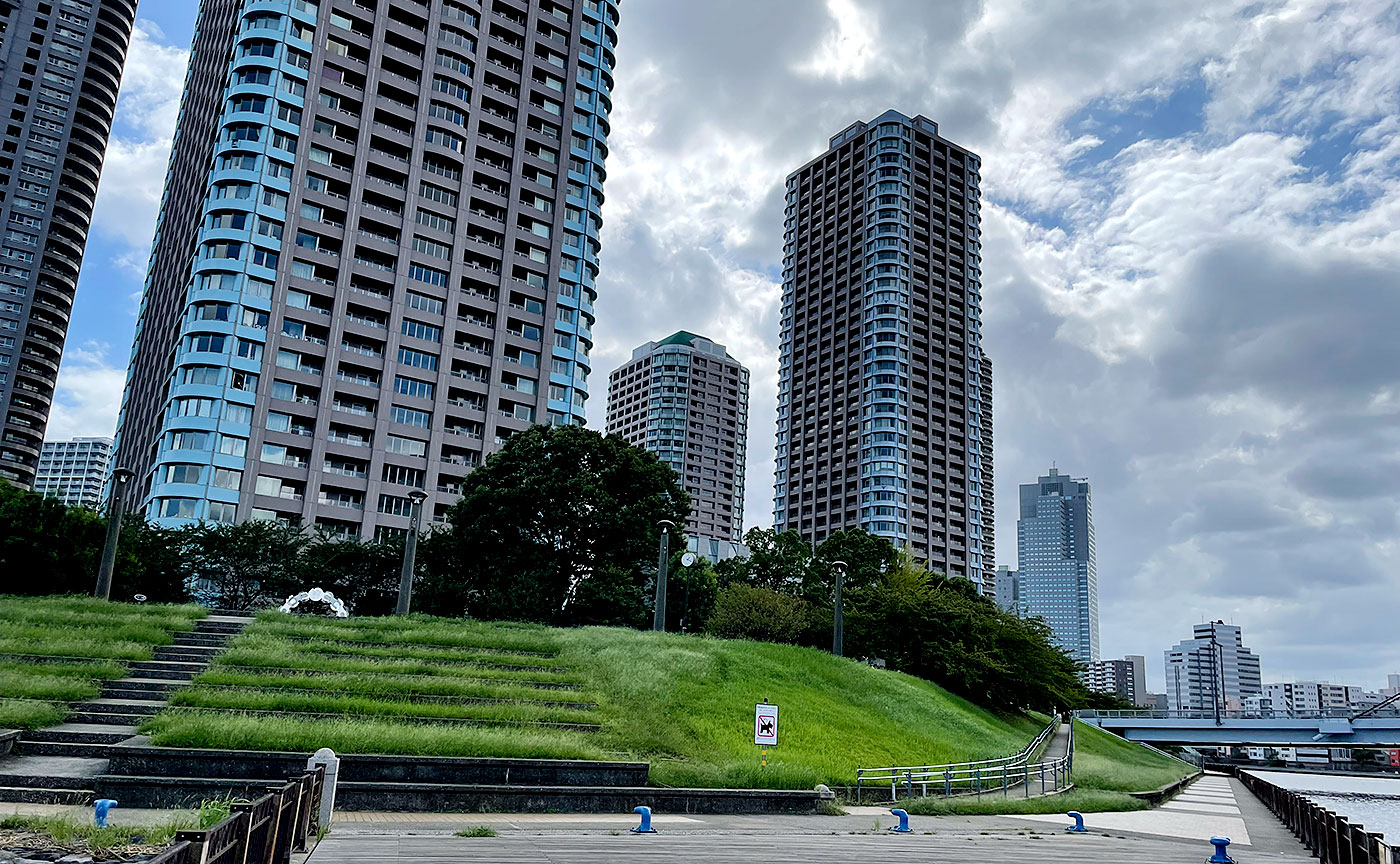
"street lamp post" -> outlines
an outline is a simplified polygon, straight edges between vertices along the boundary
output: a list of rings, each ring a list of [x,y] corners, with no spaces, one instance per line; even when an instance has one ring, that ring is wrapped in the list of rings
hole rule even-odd
[[[653,631],[665,631],[669,533],[669,530],[675,528],[674,522],[662,519],[658,523],[661,528],[657,577],[654,608]]]
[[[844,580],[847,563],[843,561],[837,560],[830,563],[835,573],[834,610],[833,643],[832,652],[834,656],[843,657],[844,622],[843,617],[843,590]]]
[[[110,595],[121,524],[125,508],[125,486],[134,476],[133,472],[125,468],[116,468],[112,476],[112,488],[108,512],[108,521],[107,532],[94,595],[97,599],[110,600]]]
[[[411,503],[410,528],[406,539],[396,609],[396,615],[407,615],[410,611],[412,596],[412,586],[419,528],[423,503],[428,496],[424,491],[416,489],[408,493]]]

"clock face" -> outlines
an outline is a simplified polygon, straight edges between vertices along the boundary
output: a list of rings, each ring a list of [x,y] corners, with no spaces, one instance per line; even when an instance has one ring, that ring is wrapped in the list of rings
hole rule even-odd
[[[682,557],[681,561],[684,566],[690,566],[694,564],[696,560],[696,554],[687,551]]]

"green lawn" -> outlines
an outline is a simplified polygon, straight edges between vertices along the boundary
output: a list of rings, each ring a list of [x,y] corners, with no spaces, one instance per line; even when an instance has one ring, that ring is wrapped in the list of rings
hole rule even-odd
[[[173,643],[173,633],[191,630],[207,612],[197,606],[143,605],[106,602],[84,597],[28,597],[0,596],[0,728],[38,728],[62,722],[69,712],[66,704],[96,698],[104,681],[125,676],[125,662],[151,659],[153,648]]]
[[[904,804],[908,812],[926,815],[1030,814],[1061,813],[1072,810],[1083,812],[1127,811],[1146,809],[1152,805],[1128,793],[1153,791],[1195,772],[1191,766],[1083,723],[1075,721],[1076,744],[1072,777],[1075,787],[1064,794],[1030,799],[992,795],[978,799],[917,799]]]
[[[666,785],[810,788],[817,783],[850,784],[858,767],[1004,756],[1021,748],[1043,726],[1044,718],[994,715],[921,680],[804,648],[607,628],[561,629],[428,618],[325,620],[264,613],[177,702],[143,727],[158,745],[309,751],[327,745],[340,752],[572,758],[638,759],[651,762],[651,781]],[[754,704],[765,699],[780,705],[780,742],[763,768],[752,738]],[[592,733],[541,726],[545,723],[601,723],[603,731]]]

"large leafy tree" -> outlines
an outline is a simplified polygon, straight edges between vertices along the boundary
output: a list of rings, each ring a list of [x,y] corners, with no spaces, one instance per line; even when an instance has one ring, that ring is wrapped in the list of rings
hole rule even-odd
[[[0,593],[26,594],[87,593],[93,589],[105,537],[106,522],[97,512],[86,508],[72,507],[0,480]]]
[[[659,541],[660,519],[683,525],[690,506],[672,470],[653,455],[618,438],[575,426],[536,426],[513,435],[504,447],[468,476],[461,499],[447,512],[448,529],[431,541],[430,570],[423,593],[427,607],[440,614],[469,614],[476,617],[576,624],[603,623],[642,625],[649,616],[647,591]]]
[[[403,540],[373,541],[339,538],[317,533],[302,547],[294,573],[299,591],[317,586],[329,590],[357,615],[387,615],[395,611],[403,552]]]
[[[201,523],[181,529],[184,557],[198,583],[195,592],[196,599],[230,609],[252,609],[279,601],[299,589],[299,558],[310,540],[301,529],[272,521],[251,520],[237,525],[209,523]]]

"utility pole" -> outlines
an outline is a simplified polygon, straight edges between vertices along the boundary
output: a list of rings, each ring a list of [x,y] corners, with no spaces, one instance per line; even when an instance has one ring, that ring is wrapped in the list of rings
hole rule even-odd
[[[415,568],[416,550],[423,503],[428,496],[422,489],[415,489],[408,493],[411,500],[410,525],[406,539],[395,615],[406,615],[410,612],[412,597],[412,586]]]
[[[666,627],[666,605],[669,534],[669,530],[675,528],[675,524],[669,520],[662,519],[658,523],[661,528],[657,577],[655,595],[654,608],[653,631],[664,631]]]
[[[843,622],[843,586],[847,563],[841,560],[831,561],[831,566],[835,574],[834,609],[833,644],[832,652],[834,656],[839,657],[843,656],[844,627]]]
[[[114,568],[122,520],[125,508],[125,486],[134,476],[134,472],[124,468],[118,468],[113,471],[111,496],[109,501],[107,533],[97,579],[94,596],[102,600],[110,599]]]

